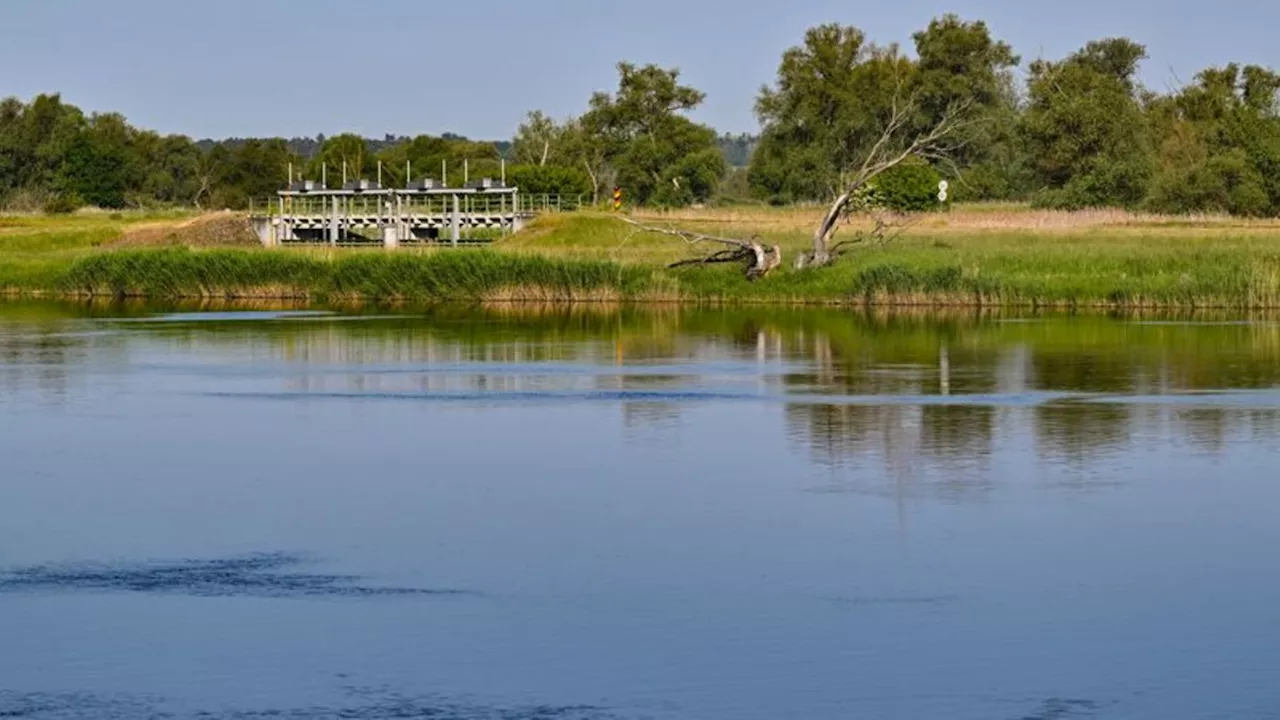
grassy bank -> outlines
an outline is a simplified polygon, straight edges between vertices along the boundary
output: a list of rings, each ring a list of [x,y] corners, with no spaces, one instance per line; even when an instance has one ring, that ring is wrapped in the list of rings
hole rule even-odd
[[[762,282],[747,283],[736,266],[666,269],[668,263],[706,251],[669,237],[639,233],[607,216],[570,214],[541,219],[525,232],[482,250],[279,250],[175,247],[171,233],[165,247],[113,247],[122,233],[156,219],[138,217],[0,218],[0,287],[10,292],[163,297],[304,297],[317,300],[422,301],[446,300],[667,301],[1071,307],[1280,308],[1280,223],[1219,218],[1170,218],[1127,215],[1119,212],[1041,213],[1014,207],[985,207],[925,218],[888,246],[858,248],[834,267],[800,272],[786,266]],[[790,257],[805,247],[817,209],[692,212],[648,217],[648,221],[733,236],[757,234]]]

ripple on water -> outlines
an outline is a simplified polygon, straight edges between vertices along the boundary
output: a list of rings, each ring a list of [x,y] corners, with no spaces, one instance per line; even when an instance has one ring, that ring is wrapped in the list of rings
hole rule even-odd
[[[125,318],[111,319],[115,322],[129,324],[136,323],[177,323],[200,322],[228,322],[288,320],[303,319],[326,318],[336,315],[332,312],[326,311],[229,311],[225,312],[208,312],[168,313],[139,318]]]
[[[349,690],[349,702],[338,705],[286,708],[178,710],[162,698],[71,693],[21,693],[0,691],[0,718],[21,718],[25,720],[65,720],[130,718],[159,718],[213,720],[257,720],[261,718],[292,718],[312,720],[416,718],[435,720],[612,720],[620,717],[604,709],[585,705],[564,706],[552,705],[506,706],[467,702],[436,696],[415,697],[388,691]]]
[[[238,597],[300,598],[305,597],[358,598],[475,594],[465,590],[378,586],[361,584],[358,576],[287,571],[307,562],[302,556],[283,553],[268,553],[229,558],[151,562],[85,563],[29,566],[0,571],[0,593],[124,592],[212,597]]]

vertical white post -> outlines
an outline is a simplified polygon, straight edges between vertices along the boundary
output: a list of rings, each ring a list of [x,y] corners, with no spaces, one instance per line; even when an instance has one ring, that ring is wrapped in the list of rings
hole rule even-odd
[[[505,157],[501,159],[501,182],[503,187],[507,186],[506,185],[506,172]]]
[[[442,160],[442,185],[446,188],[448,185],[447,164],[447,160]]]
[[[348,170],[347,163],[344,159],[342,167],[342,180],[343,188],[344,190],[348,180]]]
[[[291,161],[288,166],[288,171],[289,177],[288,182],[290,187],[292,187],[294,180],[294,171],[293,164]]]
[[[464,159],[464,188],[469,182],[469,159]]]
[[[327,190],[327,163],[322,163],[322,184]]]
[[[452,196],[452,231],[451,233],[452,245],[456,247],[460,239],[461,221],[461,217],[459,195],[455,193]]]
[[[336,246],[339,234],[339,197],[335,195],[332,199],[331,222],[330,221],[329,235],[330,245]]]
[[[406,169],[405,188],[409,188],[412,184],[412,178],[411,161],[407,160],[406,163]]]
[[[382,173],[382,161],[379,161],[377,168],[377,182],[380,189],[381,187],[383,178]]]

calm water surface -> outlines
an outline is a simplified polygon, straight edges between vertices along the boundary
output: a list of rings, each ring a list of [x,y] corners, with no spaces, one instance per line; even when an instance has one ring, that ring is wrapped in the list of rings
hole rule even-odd
[[[691,311],[546,313],[466,310],[351,316],[318,312],[185,312],[0,304],[0,717],[621,719],[932,718],[1280,718],[1280,322],[1272,320],[873,316],[843,312]]]

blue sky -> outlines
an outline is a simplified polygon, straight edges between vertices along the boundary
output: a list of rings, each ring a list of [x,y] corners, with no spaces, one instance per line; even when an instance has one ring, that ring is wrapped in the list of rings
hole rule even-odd
[[[1208,65],[1236,61],[1280,66],[1280,45],[1272,39],[1280,22],[1280,4],[1271,0],[1167,0],[1071,0],[1062,2],[991,0],[860,2],[849,0],[551,0],[540,1],[334,0],[0,0],[0,96],[56,91],[85,109],[121,111],[139,126],[200,137],[330,134],[350,130],[369,135],[455,132],[488,139],[508,137],[528,109],[541,108],[559,118],[580,112],[592,90],[613,88],[617,60],[681,67],[685,79],[709,95],[697,118],[727,132],[754,131],[753,99],[761,84],[771,81],[782,51],[800,41],[806,27],[832,21],[860,26],[879,42],[909,43],[911,34],[945,11],[985,21],[1026,59],[1059,57],[1095,38],[1124,34],[1148,45],[1151,57],[1144,67],[1144,81],[1153,89],[1168,89]]]

